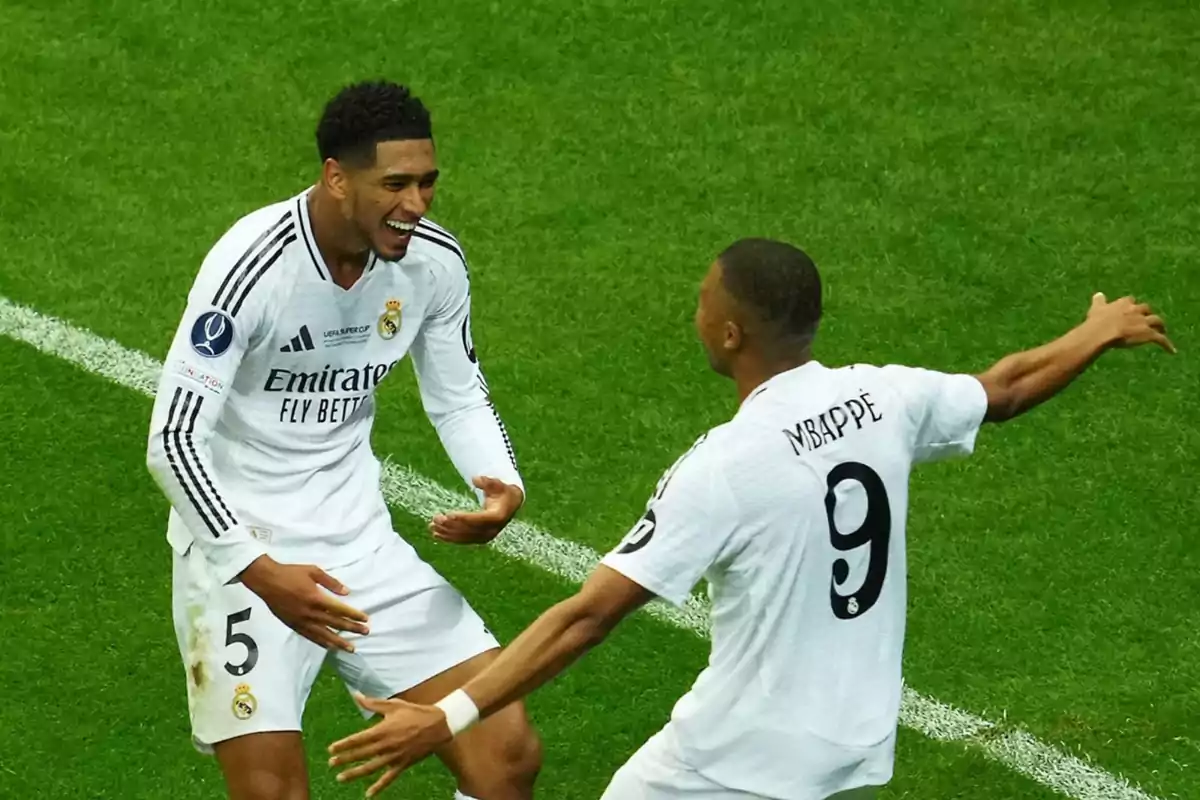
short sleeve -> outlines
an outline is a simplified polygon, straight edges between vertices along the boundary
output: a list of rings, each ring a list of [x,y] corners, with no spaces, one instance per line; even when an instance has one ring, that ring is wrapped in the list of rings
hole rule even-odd
[[[694,587],[705,573],[718,559],[733,534],[733,500],[714,448],[706,449],[699,443],[664,475],[643,516],[617,547],[602,559],[602,563],[675,605],[683,605]]]
[[[986,390],[975,376],[964,374],[949,374],[925,369],[895,366],[883,368],[883,374],[902,396],[913,428],[914,462],[928,462],[969,455],[973,452],[976,437],[985,417],[988,404]]]

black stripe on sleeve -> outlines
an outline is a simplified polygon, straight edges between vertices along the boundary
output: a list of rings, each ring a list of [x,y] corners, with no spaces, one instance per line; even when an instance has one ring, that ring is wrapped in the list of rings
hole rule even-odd
[[[172,432],[177,431],[180,426],[179,418],[176,413],[184,390],[176,388],[168,413],[168,419],[162,431],[162,441],[167,460],[177,481],[182,488],[189,501],[196,510],[204,523],[214,538],[219,538],[220,534],[216,527],[206,514],[203,507],[197,502],[192,490],[180,469],[180,461],[173,449],[171,439]]]
[[[237,525],[236,518],[217,491],[206,470],[202,461],[197,455],[193,437],[195,422],[199,414],[204,398],[196,394],[194,404],[185,433],[188,449],[209,493],[214,497],[228,519],[230,525]]]
[[[230,312],[231,316],[236,316],[237,310],[229,311],[235,296],[240,294],[241,299],[237,304],[238,309],[249,290],[262,274],[282,253],[286,246],[296,240],[295,225],[290,223],[281,229],[269,243],[259,251],[257,255],[244,267],[239,276],[230,288],[221,305],[222,310]],[[245,290],[240,292],[242,285],[258,265],[269,253],[270,257],[265,267],[260,270]]]
[[[417,222],[434,232],[442,234],[457,245],[458,243],[457,238],[449,230],[430,219],[423,218]]]
[[[427,219],[420,219],[416,226],[427,234],[435,237],[445,242],[453,247],[460,255],[464,255],[465,262],[465,252],[462,247],[456,236],[441,226]]]
[[[414,230],[413,235],[435,244],[439,245],[453,253],[466,265],[466,260],[464,252],[456,240],[448,234],[443,233],[427,226],[423,222],[418,224],[416,230]]]
[[[183,436],[183,420],[187,416],[192,400],[197,399],[192,391],[188,391],[184,397],[184,401],[180,411],[179,417],[172,431],[175,446],[184,470],[190,479],[192,486],[203,502],[203,506],[207,508],[212,518],[216,520],[216,527],[222,532],[227,531],[229,527],[228,523],[222,518],[211,497],[206,494],[196,474],[196,470],[189,461],[184,451]],[[193,500],[193,504],[199,512],[202,508],[200,503]],[[193,446],[191,456],[196,457]],[[214,528],[214,536],[220,536]]]
[[[288,245],[296,240],[296,234],[293,232],[283,240],[281,245],[259,270],[254,276],[242,292],[230,313],[232,317],[236,317],[240,309],[247,298],[251,291],[260,279],[275,262],[282,256]]]
[[[273,233],[291,219],[292,213],[289,209],[283,216],[256,238],[252,244],[246,249],[226,275],[213,298],[212,305],[217,307],[222,294],[232,278],[240,269],[244,263],[257,248]]]
[[[510,462],[514,468],[517,468],[517,463],[513,446],[507,430],[498,412],[493,403],[489,399],[488,405],[493,415],[500,430],[503,440]]]

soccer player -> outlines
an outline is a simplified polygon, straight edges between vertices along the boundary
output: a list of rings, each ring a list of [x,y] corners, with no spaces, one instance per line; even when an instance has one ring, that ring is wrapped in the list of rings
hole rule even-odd
[[[1083,323],[1046,346],[1008,356],[980,375],[948,374],[900,366],[827,367],[812,358],[812,346],[821,313],[821,283],[812,261],[798,248],[772,240],[750,239],[733,243],[712,265],[701,287],[695,323],[713,369],[735,382],[741,406],[731,420],[702,436],[662,477],[641,519],[574,596],[545,612],[483,672],[433,707],[362,697],[359,704],[384,716],[380,724],[331,745],[331,766],[351,765],[339,780],[382,773],[367,794],[386,788],[400,771],[555,676],[604,637],[618,622],[656,596],[681,605],[701,576],[708,578],[712,607],[712,652],[708,666],[676,706],[669,722],[614,775],[603,800],[811,800],[868,798],[892,777],[899,708],[906,600],[905,522],[912,465],[972,452],[981,422],[1009,420],[1056,394],[1108,348],[1155,343],[1173,352],[1161,319],[1127,297],[1110,304],[1098,293]]]
[[[147,456],[149,469],[172,504],[166,536],[173,549],[173,618],[185,671],[193,741],[202,752],[215,752],[233,800],[303,800],[310,797],[300,721],[314,679],[327,659],[354,691],[426,702],[439,699],[481,671],[499,652],[498,643],[464,597],[395,534],[380,488],[381,467],[370,446],[377,387],[407,354],[411,356],[425,409],[451,460],[483,505],[478,511],[437,515],[430,523],[435,537],[452,543],[488,543],[524,504],[524,489],[508,435],[490,399],[471,336],[469,279],[462,246],[447,230],[427,218],[438,176],[430,115],[407,88],[385,81],[349,85],[326,105],[315,134],[323,168],[314,187],[240,218],[214,245],[200,267],[166,359],[152,414]],[[459,799],[528,800],[540,763],[540,745],[521,704],[512,704],[470,734],[448,743],[437,753],[458,779]]]

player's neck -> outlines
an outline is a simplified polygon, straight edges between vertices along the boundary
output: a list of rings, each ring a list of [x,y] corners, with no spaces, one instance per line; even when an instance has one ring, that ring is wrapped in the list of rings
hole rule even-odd
[[[802,352],[773,358],[749,355],[733,366],[732,375],[738,390],[740,404],[757,388],[775,376],[799,367],[812,360],[811,350],[806,349]]]
[[[328,196],[321,185],[317,185],[310,193],[308,199],[309,216],[316,245],[334,281],[344,287],[349,287],[361,276],[369,257],[369,246],[364,246],[357,234],[340,214],[333,199]]]

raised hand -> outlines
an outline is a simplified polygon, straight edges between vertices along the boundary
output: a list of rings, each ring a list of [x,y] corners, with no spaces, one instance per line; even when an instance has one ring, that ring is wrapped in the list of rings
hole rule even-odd
[[[1134,347],[1150,343],[1156,344],[1171,354],[1176,354],[1176,348],[1166,335],[1165,325],[1161,317],[1153,313],[1151,307],[1128,296],[1109,302],[1103,293],[1095,293],[1087,315],[1088,322],[1104,329],[1113,338],[1113,347]]]
[[[493,540],[511,520],[524,502],[524,493],[518,486],[507,484],[494,478],[480,476],[473,480],[474,485],[484,493],[483,509],[471,512],[454,512],[435,516],[428,527],[436,539],[461,544],[485,544]]]

